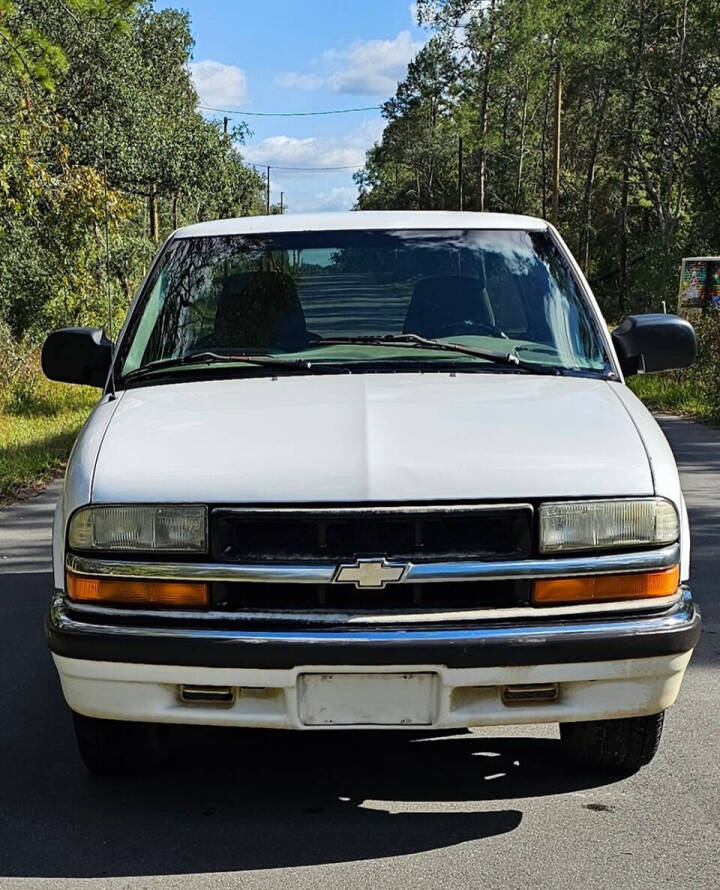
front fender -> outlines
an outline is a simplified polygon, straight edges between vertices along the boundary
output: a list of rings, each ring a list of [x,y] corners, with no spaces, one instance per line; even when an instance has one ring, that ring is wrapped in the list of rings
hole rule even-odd
[[[64,590],[65,575],[64,571],[66,527],[69,516],[78,508],[91,502],[93,477],[97,459],[103,439],[123,393],[116,397],[104,396],[94,408],[75,441],[69,460],[61,496],[56,507],[53,525],[53,541],[52,545],[54,584],[56,590]]]

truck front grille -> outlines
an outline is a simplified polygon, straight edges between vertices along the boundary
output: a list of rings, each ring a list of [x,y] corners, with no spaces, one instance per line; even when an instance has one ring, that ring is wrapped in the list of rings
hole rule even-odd
[[[357,558],[383,556],[389,559],[420,561],[442,559],[520,559],[530,557],[532,544],[532,506],[520,504],[514,505],[412,507],[314,508],[214,508],[211,514],[212,557],[221,562],[277,562],[299,560],[352,560]]]

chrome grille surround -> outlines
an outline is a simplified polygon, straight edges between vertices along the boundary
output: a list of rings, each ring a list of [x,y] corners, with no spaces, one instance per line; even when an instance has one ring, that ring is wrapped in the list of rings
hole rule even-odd
[[[396,583],[405,584],[459,581],[526,579],[639,572],[664,569],[680,562],[680,546],[676,543],[666,547],[645,551],[571,557],[494,561],[460,560],[423,563],[409,563],[404,576]],[[172,580],[177,579],[201,581],[234,581],[268,583],[285,582],[304,584],[331,584],[338,568],[335,562],[272,564],[224,564],[201,562],[166,562],[88,558],[68,553],[65,567],[76,574],[85,575]]]

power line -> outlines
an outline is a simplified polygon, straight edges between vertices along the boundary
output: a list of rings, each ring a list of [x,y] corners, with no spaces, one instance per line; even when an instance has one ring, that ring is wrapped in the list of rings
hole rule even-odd
[[[309,166],[295,166],[269,165],[265,163],[254,161],[245,161],[253,167],[270,167],[274,170],[295,171],[316,171],[320,172],[329,171],[335,171],[353,169],[359,169],[365,166],[364,162],[355,165],[333,166],[319,166],[315,167]]]
[[[266,199],[266,213],[270,216],[271,208],[271,170],[323,172],[353,169],[360,169],[365,164],[339,166],[317,167],[298,167],[261,164],[254,162],[249,164],[257,174],[257,166],[264,166],[266,169],[265,181]],[[284,192],[281,192],[280,203],[280,213],[283,214],[283,206]]]
[[[196,106],[202,110],[237,116],[272,117],[299,117],[333,115],[362,112],[381,110],[382,106],[370,106],[353,108],[306,112],[258,112],[231,110],[212,107],[201,105]]]

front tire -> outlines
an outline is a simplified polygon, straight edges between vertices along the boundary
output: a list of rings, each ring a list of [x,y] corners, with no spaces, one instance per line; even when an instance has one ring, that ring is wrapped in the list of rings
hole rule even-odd
[[[561,744],[568,755],[580,765],[607,772],[618,772],[632,773],[651,762],[659,747],[664,719],[664,712],[648,716],[560,724]]]
[[[94,774],[102,776],[116,776],[139,775],[149,772],[156,766],[160,758],[160,748],[157,725],[145,723],[108,720],[89,717],[73,712],[73,718],[77,744],[80,756],[87,769]]]

